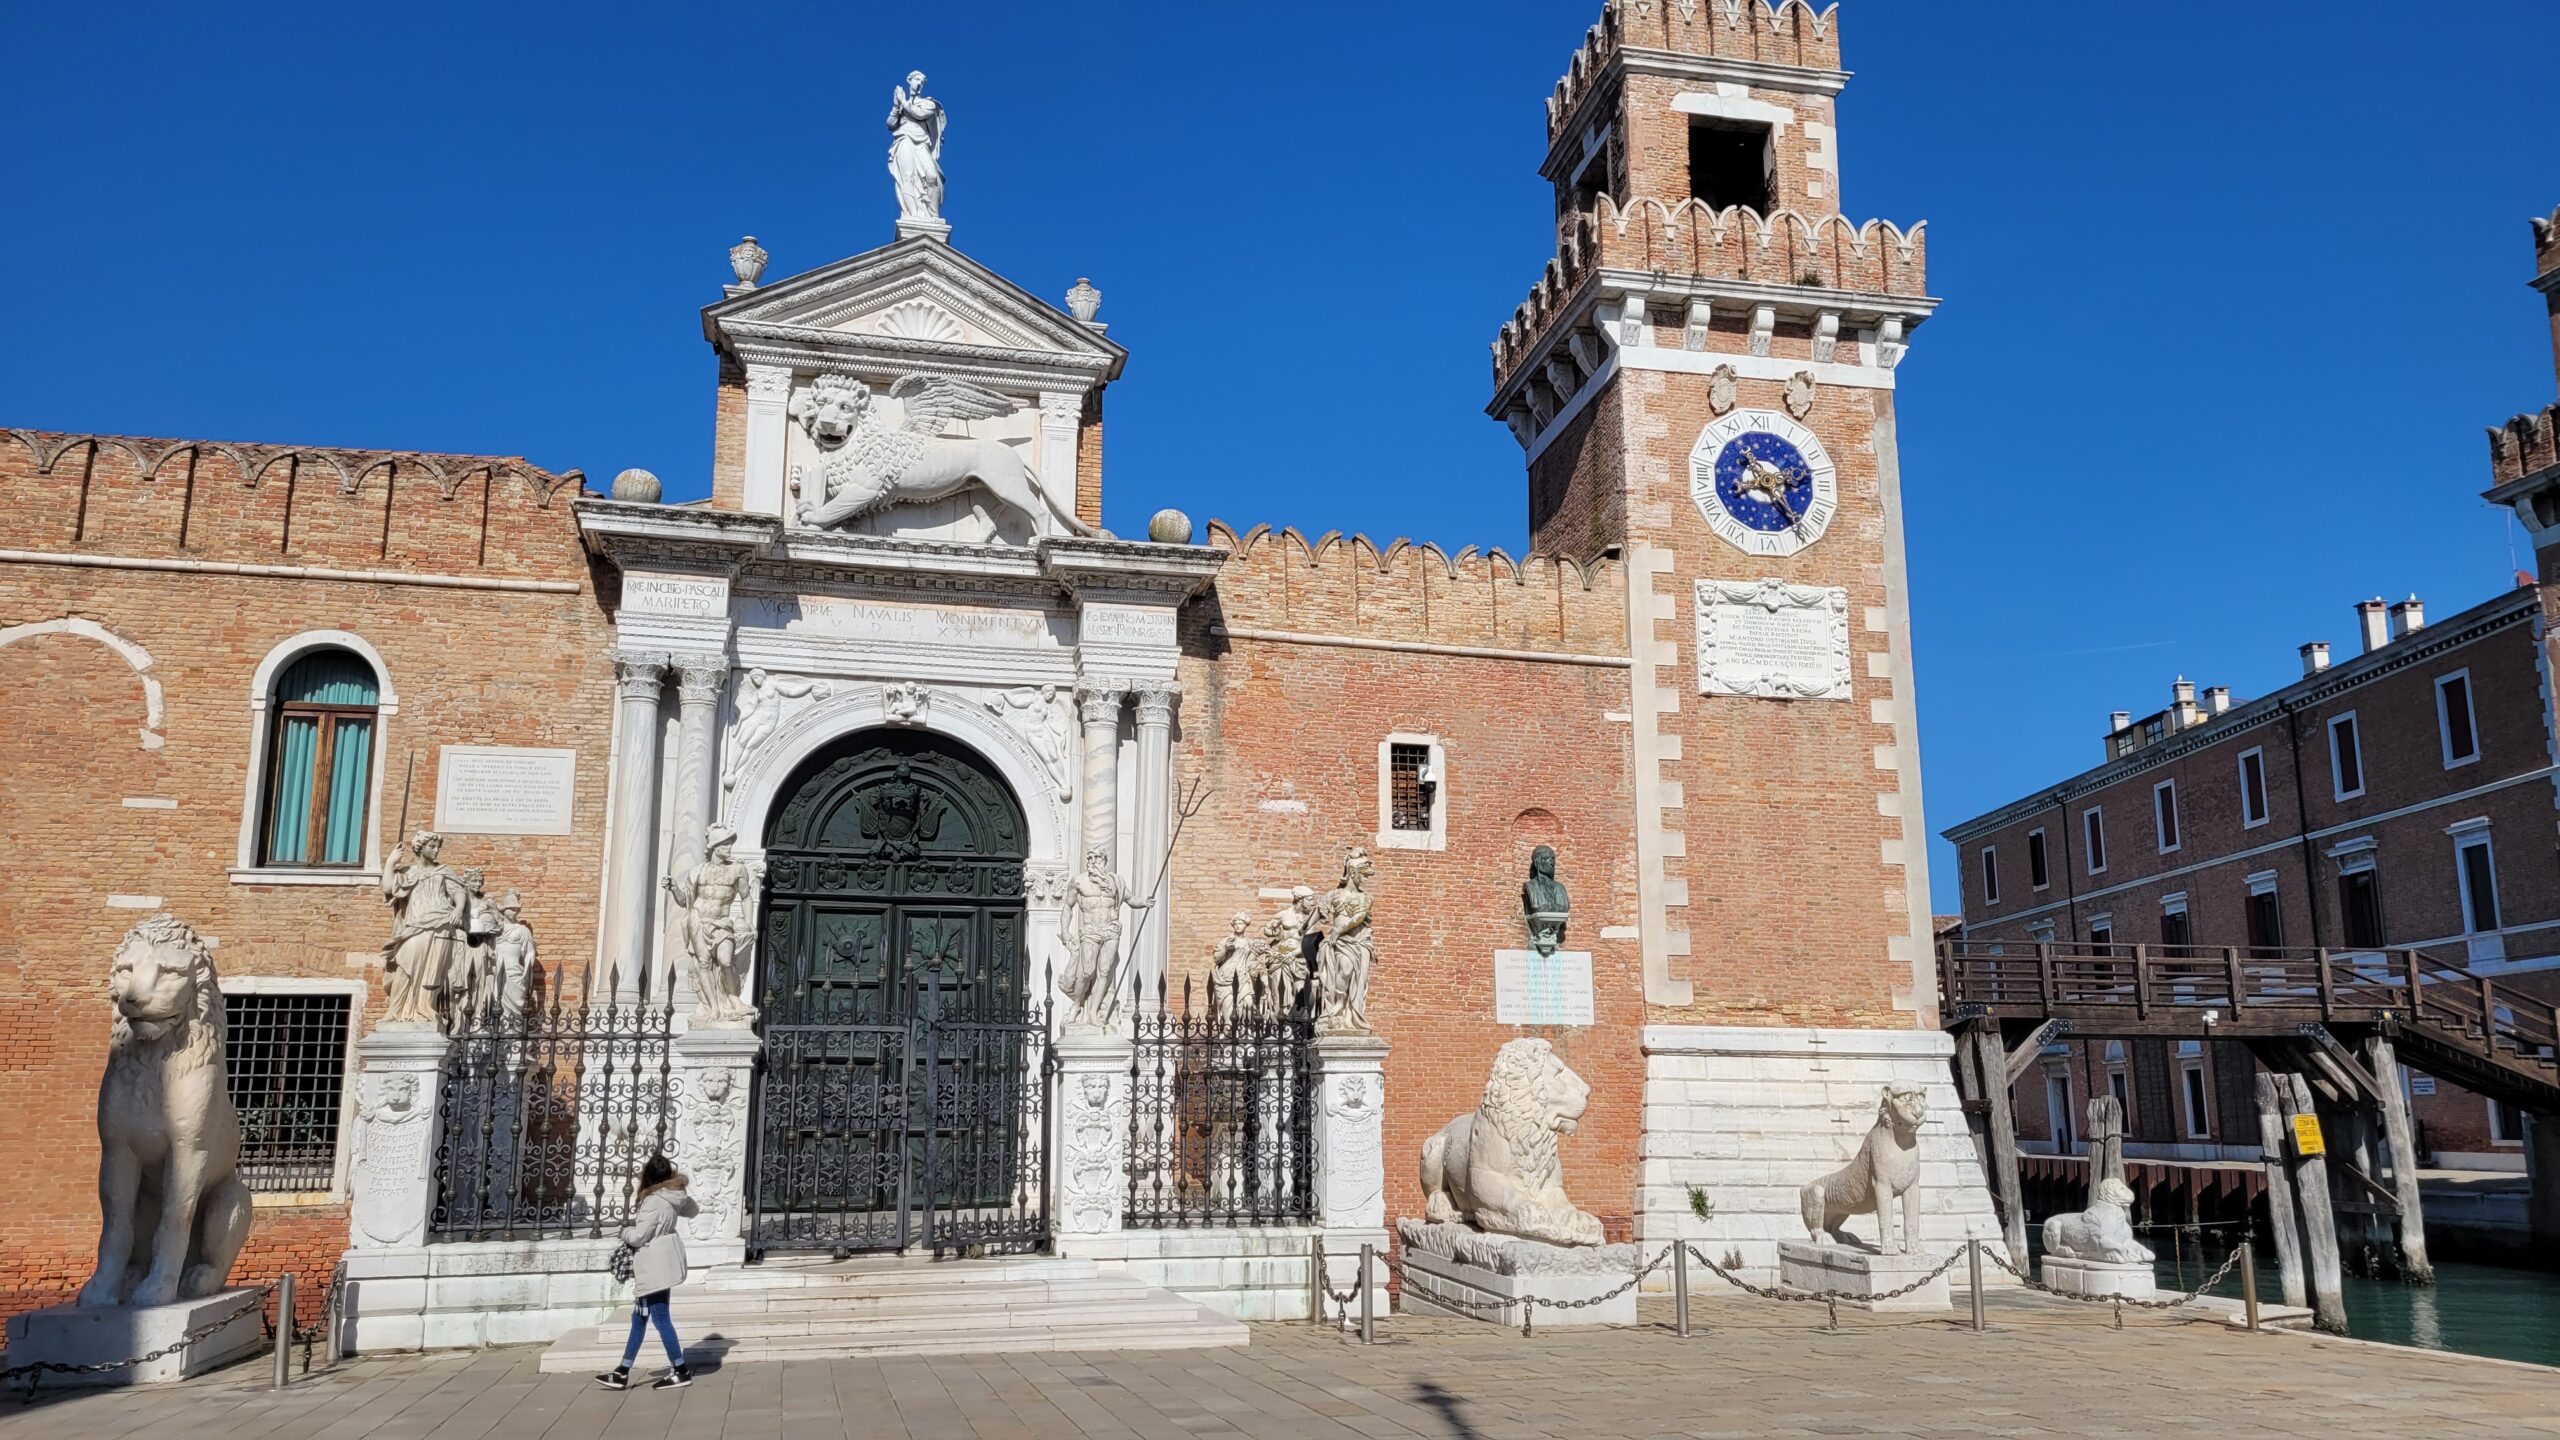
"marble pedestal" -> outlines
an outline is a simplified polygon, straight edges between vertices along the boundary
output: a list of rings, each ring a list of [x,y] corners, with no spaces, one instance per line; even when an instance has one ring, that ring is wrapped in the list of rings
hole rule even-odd
[[[1427,1223],[1408,1219],[1399,1222],[1404,1278],[1400,1310],[1404,1314],[1453,1316],[1518,1327],[1525,1296],[1545,1301],[1581,1301],[1624,1287],[1624,1292],[1600,1304],[1569,1310],[1536,1305],[1533,1327],[1632,1325],[1637,1321],[1637,1289],[1626,1285],[1635,1270],[1635,1246],[1624,1244],[1589,1247],[1563,1247],[1515,1237],[1488,1235],[1460,1225]]]
[[[43,1374],[41,1387],[108,1386],[177,1380],[192,1377],[263,1349],[262,1304],[255,1290],[234,1288],[199,1299],[147,1307],[84,1308],[60,1305],[11,1317],[6,1326],[8,1364],[15,1366],[35,1363],[90,1364],[129,1359],[170,1345],[189,1331],[233,1316],[207,1335],[159,1359],[115,1370],[83,1374]]]
[[[1800,1241],[1784,1241],[1778,1247],[1781,1286],[1805,1292],[1841,1292],[1841,1303],[1861,1309],[1885,1312],[1944,1312],[1952,1309],[1950,1287],[1943,1273],[1912,1294],[1887,1300],[1874,1298],[1905,1287],[1941,1264],[1945,1253],[1885,1254],[1839,1245],[1817,1245]]]
[[[2154,1267],[2149,1262],[2113,1262],[2047,1255],[2040,1262],[2041,1283],[2068,1295],[2152,1299],[2158,1296]]]

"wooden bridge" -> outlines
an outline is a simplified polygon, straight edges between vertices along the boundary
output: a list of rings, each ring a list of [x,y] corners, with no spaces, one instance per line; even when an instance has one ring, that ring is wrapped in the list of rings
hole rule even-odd
[[[2370,1248],[2396,1246],[2410,1278],[2430,1281],[2411,1119],[2400,1058],[2474,1091],[2560,1123],[2560,1007],[2414,949],[2355,950],[1946,941],[1938,949],[1941,1014],[1958,1039],[1956,1070],[1967,1113],[2002,1206],[2012,1250],[2025,1254],[2025,1218],[2011,1090],[2048,1042],[2063,1037],[2241,1041],[2265,1069],[2257,1084],[2269,1214],[2288,1303],[2313,1303],[2324,1328],[2343,1329],[2340,1242]],[[2111,1097],[2096,1097],[2089,1132],[2099,1153],[2121,1144],[2121,1117]]]

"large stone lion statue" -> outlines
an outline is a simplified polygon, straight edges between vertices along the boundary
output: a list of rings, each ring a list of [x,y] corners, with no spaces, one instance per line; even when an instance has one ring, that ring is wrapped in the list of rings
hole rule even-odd
[[[1851,1215],[1872,1211],[1877,1220],[1879,1245],[1885,1252],[1909,1254],[1918,1234],[1920,1161],[1917,1138],[1927,1114],[1926,1092],[1919,1086],[1889,1085],[1884,1089],[1876,1120],[1855,1157],[1844,1168],[1802,1187],[1801,1216],[1813,1242],[1852,1240],[1840,1227]],[[1894,1199],[1900,1199],[1901,1222],[1898,1236],[1891,1219]]]
[[[210,1295],[223,1289],[251,1226],[251,1194],[235,1173],[241,1145],[240,1121],[225,1084],[225,1009],[209,946],[187,923],[161,912],[136,923],[119,945],[110,970],[109,991],[116,1013],[98,1105],[102,1230],[95,1273],[77,1295],[82,1307],[151,1306]]]
[[[1562,1186],[1556,1135],[1573,1133],[1589,1104],[1590,1085],[1556,1057],[1547,1039],[1515,1039],[1500,1048],[1476,1112],[1456,1118],[1423,1145],[1420,1177],[1428,1222],[1468,1224],[1483,1232],[1512,1235],[1562,1246],[1597,1246],[1605,1240],[1600,1220],[1572,1205]]]
[[[2046,1255],[2122,1264],[2149,1263],[2154,1259],[2153,1251],[2139,1243],[2132,1230],[2128,1212],[2135,1198],[2127,1183],[2109,1176],[2098,1182],[2096,1199],[2083,1211],[2055,1214],[2044,1225],[2044,1250]]]

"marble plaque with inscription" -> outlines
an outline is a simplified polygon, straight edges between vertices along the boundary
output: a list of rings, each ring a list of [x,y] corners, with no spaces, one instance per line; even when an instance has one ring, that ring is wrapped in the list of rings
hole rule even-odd
[[[1560,951],[1548,956],[1527,950],[1502,950],[1494,953],[1497,1021],[1506,1025],[1587,1026],[1595,1023],[1592,955],[1588,952]]]
[[[729,604],[729,584],[724,578],[643,574],[627,574],[622,584],[622,608],[630,614],[706,618],[726,618]]]
[[[743,597],[739,617],[742,625],[790,632],[823,634],[856,640],[924,645],[1040,649],[1056,644],[1050,615],[1042,611],[1007,608],[962,609],[912,605],[839,597],[756,594]]]
[[[449,834],[566,835],[573,832],[576,751],[567,749],[447,745],[439,747],[435,829]]]
[[[1841,587],[1799,586],[1772,579],[1757,581],[1698,580],[1695,588],[1698,693],[1778,699],[1850,699],[1852,694],[1847,592]]]

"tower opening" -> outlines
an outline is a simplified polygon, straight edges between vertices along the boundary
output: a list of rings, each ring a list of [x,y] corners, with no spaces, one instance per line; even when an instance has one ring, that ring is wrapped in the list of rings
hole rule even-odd
[[[1692,118],[1689,129],[1689,175],[1691,196],[1720,211],[1741,204],[1764,216],[1772,211],[1774,158],[1770,126],[1710,118]]]

